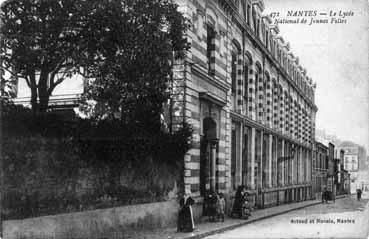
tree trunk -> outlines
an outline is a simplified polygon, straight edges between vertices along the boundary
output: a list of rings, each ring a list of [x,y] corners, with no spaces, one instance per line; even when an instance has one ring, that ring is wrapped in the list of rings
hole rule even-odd
[[[30,101],[33,113],[36,114],[38,114],[39,110],[39,106],[37,101],[38,95],[36,82],[35,81],[31,81],[31,88],[30,86],[31,92],[31,97]]]
[[[47,111],[48,107],[49,100],[50,96],[48,92],[47,79],[48,81],[48,73],[44,71],[41,71],[38,87],[39,101],[39,111],[40,113],[44,113]]]
[[[47,92],[45,93],[41,91],[40,90],[39,98],[40,102],[39,103],[39,111],[40,113],[44,113],[46,112],[48,108],[49,100],[50,97]]]

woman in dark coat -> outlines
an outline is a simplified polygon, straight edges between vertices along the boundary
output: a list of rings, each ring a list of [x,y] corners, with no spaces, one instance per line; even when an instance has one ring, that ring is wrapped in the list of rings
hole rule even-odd
[[[194,222],[192,208],[193,203],[194,205],[194,200],[190,197],[188,197],[185,204],[182,208],[179,213],[178,224],[178,232],[192,232],[194,229]]]
[[[182,232],[184,229],[184,217],[183,213],[185,204],[185,198],[182,197],[180,200],[179,205],[180,203],[180,208],[178,212],[177,229],[178,232]]]
[[[242,206],[244,202],[244,193],[245,187],[243,186],[239,186],[237,189],[236,194],[234,200],[232,211],[232,216],[237,216],[235,217],[241,218],[242,216]]]

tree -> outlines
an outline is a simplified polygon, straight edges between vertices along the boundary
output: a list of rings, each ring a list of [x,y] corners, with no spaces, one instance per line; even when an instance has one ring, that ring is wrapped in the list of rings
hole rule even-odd
[[[106,110],[96,113],[101,116],[106,113],[110,116],[117,112],[123,122],[128,122],[156,124],[163,109],[163,104],[169,97],[168,90],[173,60],[184,56],[184,52],[188,47],[185,35],[187,24],[186,20],[171,0],[111,0],[96,3],[92,19],[89,23],[90,28],[86,28],[89,34],[90,45],[88,54],[91,61],[87,64],[87,71],[94,77],[85,94],[86,99],[93,99]]]
[[[82,35],[84,27],[88,21],[88,16],[91,10],[89,1],[85,0],[19,0],[15,1],[8,1],[1,6],[1,25],[0,32],[2,40],[2,44],[0,50],[0,58],[3,69],[10,73],[12,78],[19,79],[24,79],[31,90],[31,104],[34,112],[44,112],[47,110],[49,99],[55,87],[66,79],[79,71],[83,54],[86,50],[87,44],[87,39]]]

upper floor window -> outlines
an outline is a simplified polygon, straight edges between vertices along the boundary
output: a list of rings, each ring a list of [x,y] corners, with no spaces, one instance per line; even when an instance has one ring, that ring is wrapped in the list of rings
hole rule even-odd
[[[231,59],[232,57],[231,68],[231,72],[232,94],[236,94],[236,88],[237,72],[237,53],[238,52],[234,51],[232,53]]]
[[[256,12],[254,8],[252,8],[252,14],[254,29],[254,30],[257,34],[257,23],[258,21]]]
[[[251,59],[247,56],[245,57],[244,72],[244,98],[246,99],[246,103],[248,101],[247,98],[249,94],[249,88],[248,90],[249,84],[248,86],[249,82],[249,73],[250,67],[252,63],[252,59]]]
[[[211,76],[212,75],[214,74],[215,58],[215,33],[214,28],[208,25],[207,28],[207,46],[206,53],[208,68],[208,72]]]
[[[247,22],[250,27],[250,19],[251,11],[251,7],[248,3],[247,5],[247,9],[246,13],[247,17]]]

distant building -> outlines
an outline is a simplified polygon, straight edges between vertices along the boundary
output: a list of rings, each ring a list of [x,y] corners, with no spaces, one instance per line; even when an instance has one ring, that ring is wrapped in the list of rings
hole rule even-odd
[[[339,194],[343,194],[346,192],[345,187],[344,181],[345,179],[345,170],[347,174],[348,172],[348,171],[344,169],[344,163],[343,165],[344,159],[344,150],[336,148],[335,151],[334,155],[335,165],[335,173],[336,171],[335,177],[336,191],[339,196]]]
[[[348,141],[344,141],[339,145],[339,149],[343,149],[345,154],[344,159],[345,169],[351,172],[356,172],[360,170],[364,170],[368,169],[367,163],[366,160],[366,151],[364,147]]]
[[[337,146],[341,144],[342,141],[335,135],[333,134],[329,134],[324,130],[320,129],[316,129],[315,137],[316,141],[321,142],[330,142]]]
[[[327,188],[329,191],[333,191],[333,187],[335,187],[335,185],[334,181],[336,175],[335,168],[335,160],[334,155],[335,149],[335,145],[329,142],[328,145],[328,162],[327,181]]]
[[[316,198],[320,198],[320,196],[324,188],[327,187],[328,165],[328,147],[323,144],[319,142],[316,142],[316,146],[313,157],[312,183],[313,189],[313,194],[314,192]]]
[[[357,188],[361,188],[365,185],[369,184],[369,178],[367,174],[367,168],[368,170],[366,151],[364,147],[349,141],[344,141],[339,145],[339,149],[342,149],[344,152],[344,167],[350,174],[351,185],[350,185],[352,194]]]

